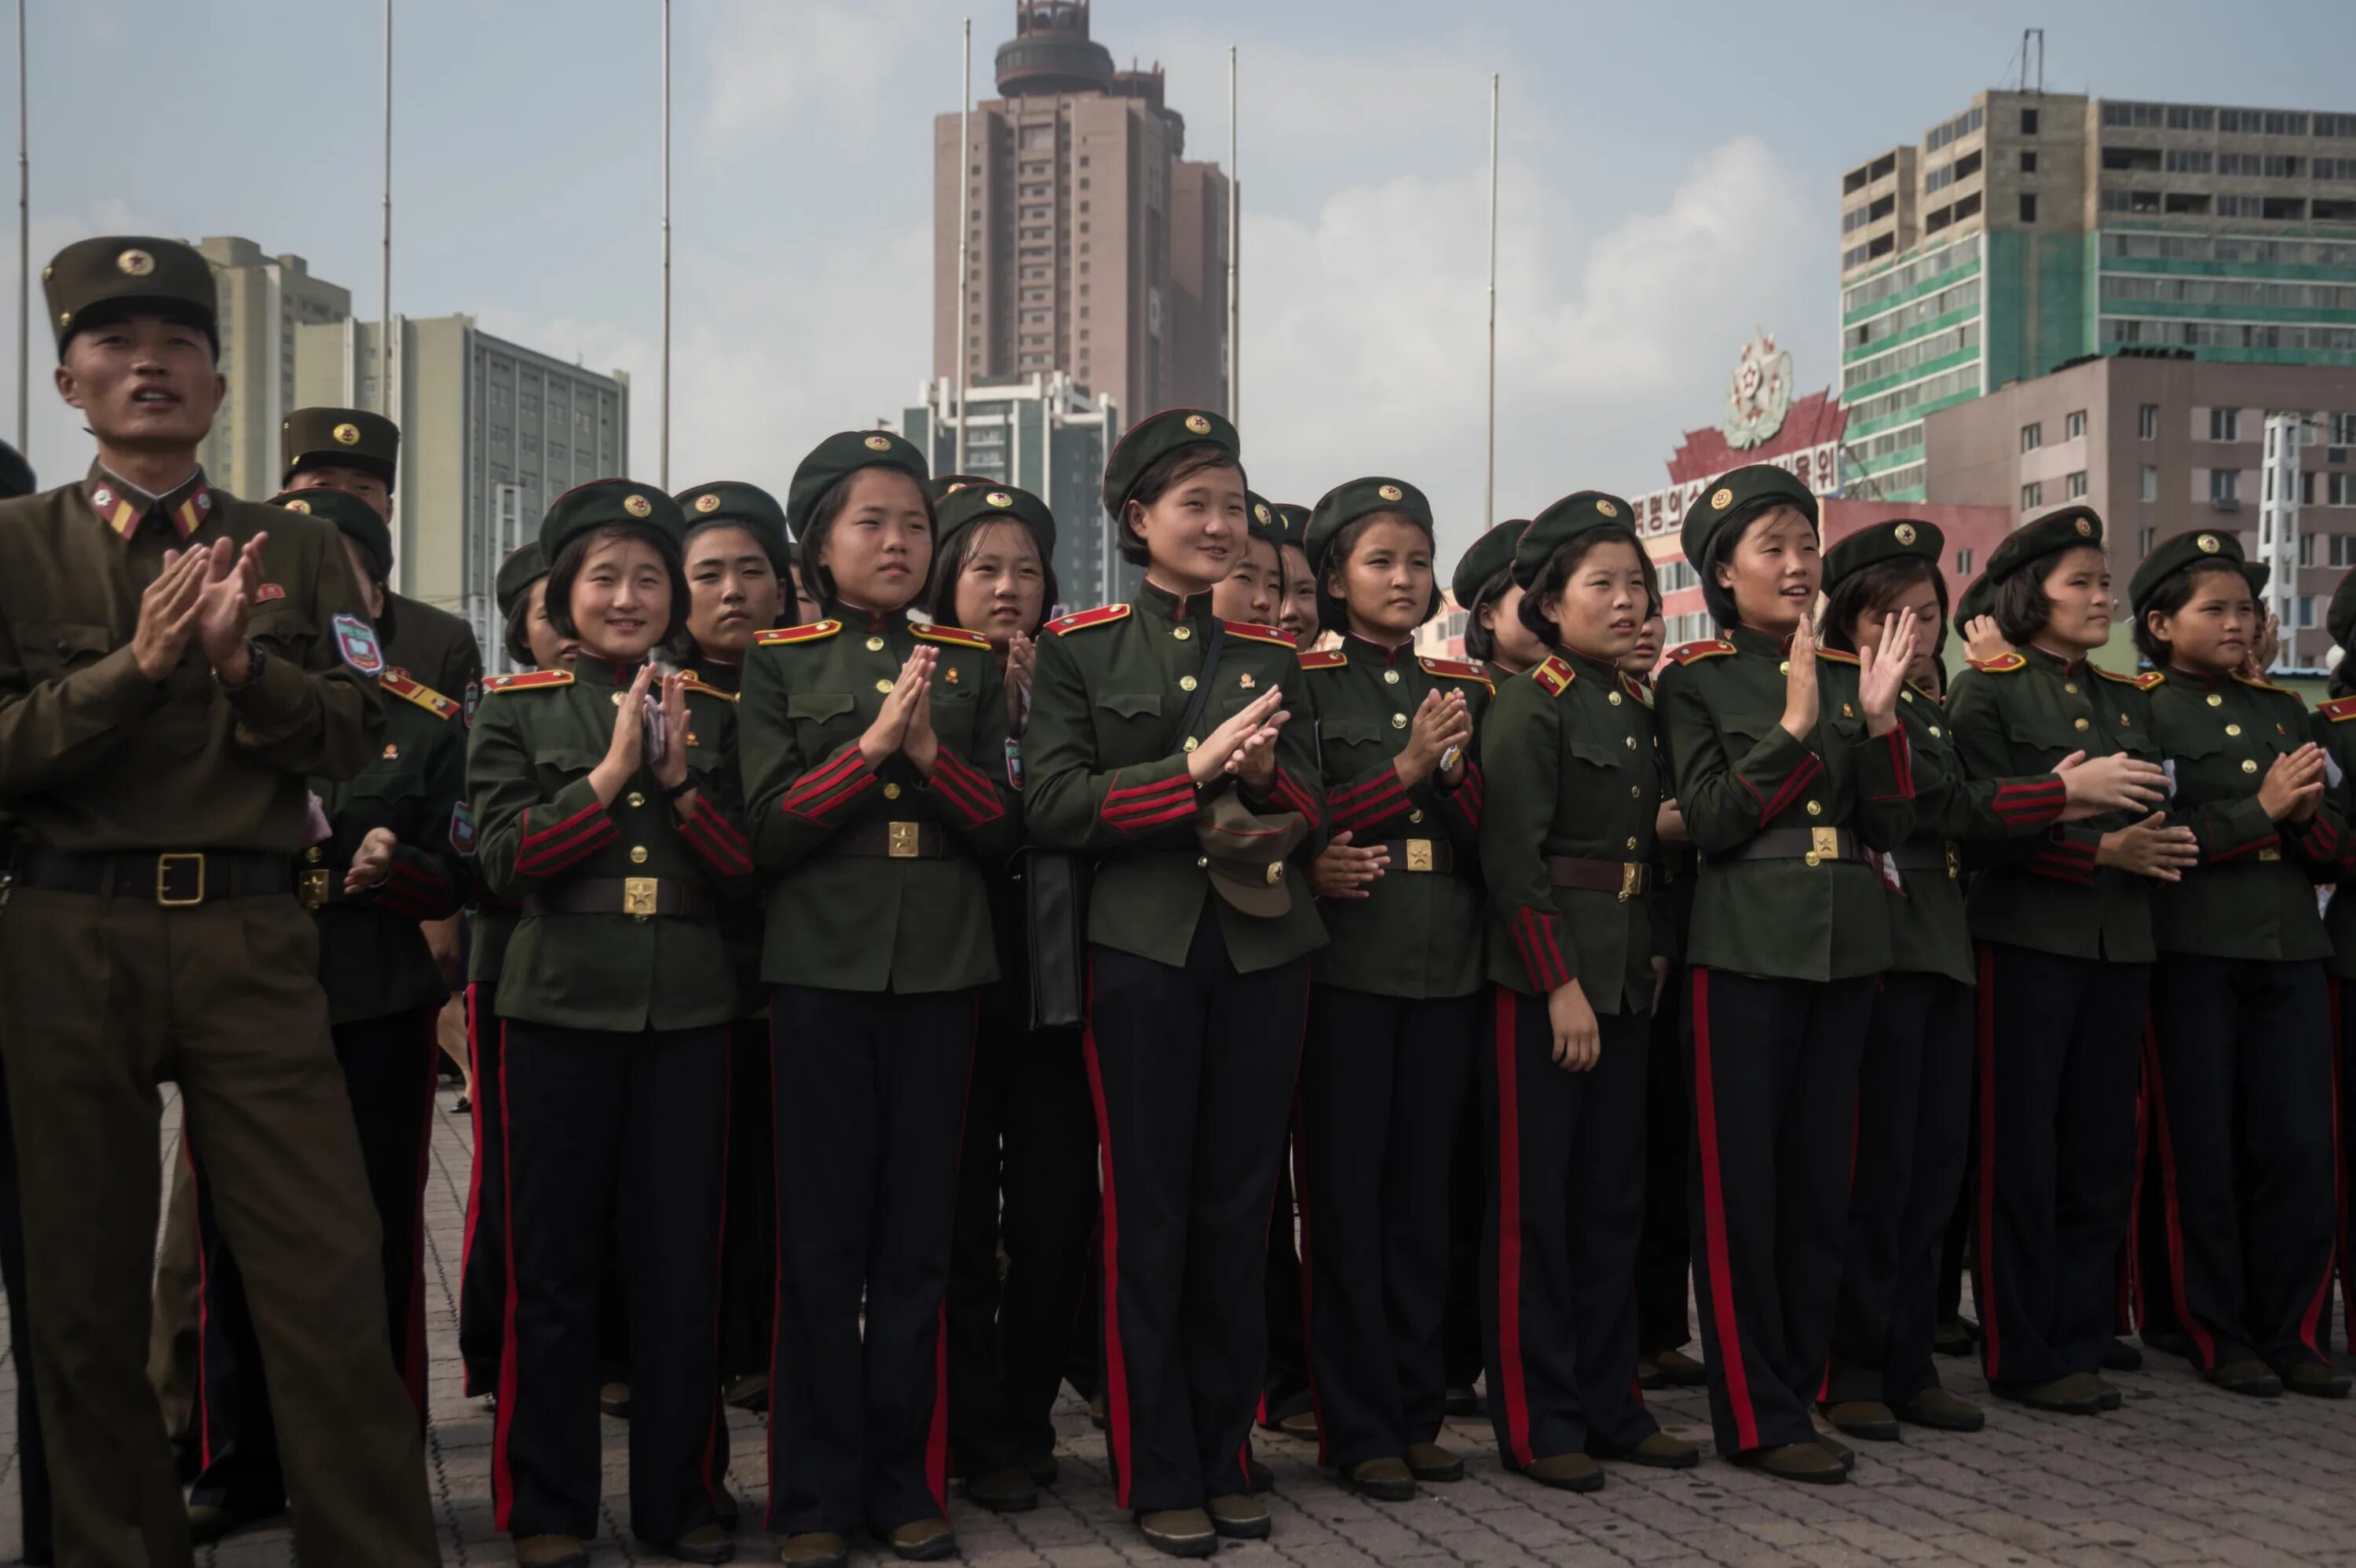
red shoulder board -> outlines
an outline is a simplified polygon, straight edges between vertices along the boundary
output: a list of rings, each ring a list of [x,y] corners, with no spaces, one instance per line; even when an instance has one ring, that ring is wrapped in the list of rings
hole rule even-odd
[[[460,704],[417,681],[405,671],[396,667],[388,667],[380,677],[380,688],[386,691],[403,698],[440,718],[447,719],[457,716]]]
[[[1629,695],[1648,707],[1652,706],[1653,700],[1650,681],[1632,677],[1622,672],[1620,677],[1622,684]]]
[[[2089,662],[2088,667],[2096,675],[2116,683],[2131,685],[2141,690],[2148,690],[2163,683],[2166,678],[2164,673],[2158,671],[2145,672],[2139,675],[2123,675]]]
[[[570,685],[575,680],[573,672],[564,668],[518,673],[489,677],[483,681],[482,688],[486,694],[514,690]]]
[[[1348,662],[1346,655],[1343,650],[1337,648],[1309,652],[1300,656],[1300,667],[1305,670],[1345,667]]]
[[[1479,681],[1485,686],[1491,684],[1486,672],[1478,666],[1468,662],[1430,657],[1419,657],[1419,663],[1427,673],[1444,677]]]
[[[1073,613],[1048,622],[1044,629],[1047,632],[1060,635],[1080,629],[1112,623],[1128,616],[1132,607],[1125,602]]]
[[[2026,659],[2018,653],[2008,652],[1991,659],[1982,660],[1972,659],[1965,661],[1972,669],[1989,674],[2008,673],[2026,667]]]
[[[1577,677],[1575,668],[1559,655],[1548,657],[1530,671],[1532,677],[1549,695],[1558,696],[1571,685]]]
[[[733,703],[738,700],[736,694],[731,693],[703,682],[691,670],[683,672],[682,687],[687,690],[718,698]]]
[[[2236,673],[2234,678],[2242,684],[2258,689],[2277,692],[2286,695],[2297,695],[2261,678],[2253,678]]]
[[[1222,620],[1222,625],[1227,635],[1248,640],[1269,644],[1290,649],[1296,645],[1292,637],[1280,629],[1253,623]]]
[[[1680,665],[1687,665],[1707,657],[1731,654],[1735,652],[1734,645],[1730,641],[1721,638],[1702,640],[1687,644],[1670,651],[1667,657]]]
[[[985,650],[991,645],[986,635],[961,628],[933,624],[913,625],[911,629],[917,638],[944,645]]]
[[[2317,711],[2334,722],[2356,720],[2356,697],[2348,697],[2327,701],[2318,705]]]
[[[1829,647],[1819,645],[1816,650],[1818,656],[1831,659],[1835,662],[1861,667],[1861,660],[1858,655]]]
[[[800,625],[756,632],[757,645],[778,645],[795,644],[820,639],[833,635],[841,630],[841,623],[828,619]]]

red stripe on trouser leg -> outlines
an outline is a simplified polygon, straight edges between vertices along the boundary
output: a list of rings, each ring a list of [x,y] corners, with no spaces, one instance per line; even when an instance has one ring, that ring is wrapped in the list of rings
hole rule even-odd
[[[2356,1351],[2356,1268],[2351,1268],[2349,1249],[2350,1175],[2345,1147],[2335,1138],[2334,1153],[2337,1204],[2336,1253],[2341,1275],[2341,1298],[2343,1313],[2343,1342]],[[2344,1089],[2342,1053],[2343,981],[2336,976],[2328,978],[2331,1029],[2331,1056],[2335,1119],[2339,1115]]]
[[[440,1040],[439,1031],[440,1008],[424,1012],[426,1029],[424,1069],[427,1082],[419,1123],[414,1181],[409,1192],[411,1229],[403,1361],[404,1380],[422,1426],[426,1415],[424,1308],[423,1304],[425,1232],[423,1198],[431,1156],[431,1141],[439,1077]]]
[[[2145,1082],[2160,1158],[2166,1232],[2169,1244],[2170,1281],[2180,1328],[2191,1338],[2198,1351],[2198,1364],[2203,1372],[2216,1371],[2215,1342],[2189,1305],[2184,1272],[2184,1248],[2171,1133],[2168,1116],[2167,1101],[2153,1026],[2147,1013],[2145,1021]]]
[[[1979,1154],[1978,1208],[1974,1258],[1976,1303],[1981,1317],[1985,1375],[1992,1381],[2001,1380],[2001,1334],[1994,1275],[1997,1132],[1994,1035],[1995,961],[1991,944],[1979,944],[1976,1024],[1979,1083]]]
[[[1711,1023],[1708,1008],[1708,968],[1696,965],[1693,972],[1694,1091],[1703,1189],[1706,1245],[1710,1275],[1710,1308],[1717,1333],[1717,1355],[1725,1370],[1730,1403],[1742,1451],[1759,1447],[1756,1414],[1751,1399],[1730,1272],[1730,1258],[1719,1149],[1711,1058]]]
[[[1295,1199],[1300,1219],[1299,1254],[1304,1356],[1312,1405],[1319,1428],[1319,1465],[1330,1464],[1330,1446],[1316,1372],[1316,1356],[1305,1352],[1314,1341],[1313,1231],[1312,1203],[1310,1194],[1304,1114],[1297,1087],[1291,1108],[1292,1157]],[[1275,1222],[1275,1194],[1271,1195],[1270,1230]],[[1260,1399],[1264,1409],[1265,1389]]]
[[[1522,1269],[1519,1151],[1515,1029],[1518,993],[1502,985],[1495,988],[1494,1044],[1497,1079],[1498,1123],[1495,1141],[1498,1176],[1499,1211],[1497,1250],[1498,1336],[1507,1435],[1515,1465],[1525,1467],[1536,1460],[1530,1444],[1526,1386],[1522,1353],[1519,1296]]]
[[[502,1198],[503,1210],[502,1240],[506,1264],[505,1296],[502,1316],[502,1351],[492,1462],[496,1530],[508,1531],[515,1492],[509,1454],[517,1392],[518,1349],[517,1334],[518,1291],[514,1240],[512,1138],[509,1083],[506,1074],[509,1057],[503,1039],[499,1064],[500,1155],[503,1168]]]
[[[1128,1389],[1119,1314],[1118,1211],[1111,1132],[1093,1019],[1093,965],[1091,962],[1085,1001],[1082,1045],[1099,1134],[1102,1199],[1099,1235],[1100,1271],[1103,1282],[1104,1381],[1108,1449],[1114,1471],[1117,1507],[1129,1509],[1131,1479]]]
[[[465,991],[468,1055],[468,1072],[477,1088],[471,1098],[470,1115],[474,1154],[471,1162],[462,1241],[461,1278],[468,1277],[480,1213],[484,1111],[480,1088],[482,1067],[480,1046],[481,1011],[481,983],[469,983]]]

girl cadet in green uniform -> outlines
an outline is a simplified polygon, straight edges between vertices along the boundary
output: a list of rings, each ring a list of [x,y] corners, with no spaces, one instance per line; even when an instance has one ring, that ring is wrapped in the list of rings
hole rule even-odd
[[[715,1518],[716,1278],[724,1136],[727,1024],[737,1009],[733,966],[715,917],[723,899],[747,893],[754,862],[739,821],[734,703],[724,693],[646,661],[687,614],[680,507],[659,489],[616,478],[575,486],[553,504],[541,529],[550,622],[581,646],[571,667],[487,681],[468,757],[482,871],[489,890],[523,906],[499,981],[509,1274],[493,1473],[498,1526],[515,1536],[519,1564],[584,1563],[598,1512],[598,1279],[609,1222],[621,1253],[630,1324],[630,1509],[633,1532],[692,1562],[726,1562],[734,1545]]]
[[[1413,635],[1439,608],[1430,503],[1413,485],[1371,476],[1340,485],[1316,504],[1305,538],[1318,577],[1321,629],[1340,634],[1339,646],[1301,656],[1331,827],[1387,853],[1390,869],[1356,899],[1338,899],[1324,910],[1331,941],[1315,954],[1294,1141],[1304,1265],[1306,1341],[1324,1462],[1338,1467],[1344,1486],[1380,1501],[1411,1499],[1418,1481],[1460,1480],[1463,1462],[1436,1442],[1446,1410],[1440,1332],[1446,1298],[1449,1171],[1461,1108],[1470,1093],[1481,974],[1477,852],[1483,788],[1472,741],[1490,688],[1478,666],[1416,656]]]
[[[1087,1050],[1100,1134],[1107,1427],[1118,1498],[1158,1549],[1188,1556],[1215,1552],[1219,1536],[1264,1537],[1270,1516],[1248,1492],[1247,1444],[1264,1365],[1263,1267],[1307,1001],[1308,953],[1324,938],[1321,920],[1295,880],[1323,809],[1317,757],[1294,647],[1280,633],[1210,615],[1208,592],[1231,571],[1248,528],[1245,481],[1235,428],[1215,413],[1182,408],[1148,417],[1124,436],[1108,460],[1102,495],[1128,558],[1144,564],[1144,581],[1132,600],[1051,621],[1040,647],[1032,721],[1024,740],[1027,812],[1034,842],[1092,856]]]
[[[821,620],[759,635],[745,670],[744,763],[756,859],[770,880],[763,976],[770,983],[780,1266],[770,1390],[769,1519],[789,1563],[841,1563],[849,1531],[862,1522],[905,1559],[937,1559],[957,1550],[947,1515],[946,1405],[940,1373],[958,1155],[980,988],[997,977],[988,886],[1021,839],[1019,802],[1009,783],[1008,714],[999,666],[984,635],[908,620],[933,566],[935,514],[922,453],[898,436],[856,432],[828,437],[798,466],[787,504],[805,579],[820,598]]]
[[[1894,709],[1916,642],[1912,624],[1894,621],[1881,645],[1855,656],[1818,649],[1809,620],[1821,575],[1815,497],[1791,474],[1763,464],[1734,470],[1688,508],[1681,537],[1721,636],[1676,649],[1657,685],[1656,712],[1675,769],[1675,796],[1702,861],[1687,942],[1697,1152],[1689,1219],[1715,1432],[1721,1454],[1787,1479],[1837,1483],[1847,1475],[1843,1456],[1817,1442],[1810,1408],[1823,1378],[1838,1285],[1857,1083],[1878,976],[1890,960],[1883,888],[1865,845],[1904,842],[1912,828],[1911,752]]]
[[[1872,1028],[1858,1082],[1855,1153],[1840,1291],[1823,1404],[1837,1429],[1861,1439],[1895,1440],[1899,1421],[1958,1432],[1980,1429],[1982,1411],[1942,1389],[1933,1359],[1941,1246],[1965,1166],[1971,1098],[1973,962],[1960,876],[1961,843],[2040,836],[2051,825],[2118,809],[2147,809],[2161,798],[2166,778],[2155,766],[2123,753],[2014,779],[1968,779],[1934,688],[1946,609],[1942,530],[1928,522],[1898,519],[1859,530],[1826,554],[1824,645],[1846,652],[1879,644],[1891,620],[1912,621],[1917,646],[1898,710],[1912,757],[1914,794],[1913,836],[1883,848],[1892,958],[1874,1000]]]
[[[1524,588],[1513,578],[1514,549],[1529,524],[1527,519],[1513,519],[1492,527],[1462,555],[1451,577],[1451,591],[1466,617],[1463,637],[1467,657],[1486,667],[1494,682],[1520,673],[1543,661],[1551,650],[1525,626],[1517,613]]]
[[[1650,920],[1655,833],[1665,784],[1650,703],[1618,664],[1637,640],[1654,592],[1653,573],[1633,532],[1627,501],[1583,491],[1546,507],[1521,536],[1513,560],[1523,624],[1554,650],[1529,672],[1502,683],[1482,741],[1486,800],[1479,840],[1488,894],[1488,976],[1494,983],[1480,1072],[1493,1173],[1484,1249],[1490,1413],[1505,1465],[1548,1487],[1588,1492],[1604,1484],[1599,1456],[1675,1468],[1697,1463],[1695,1445],[1662,1433],[1637,1390],[1634,1271],[1643,1212],[1648,1021],[1658,990]]]
[[[2114,1331],[2116,1258],[2126,1230],[2135,1172],[2136,1060],[2153,956],[2150,890],[2197,863],[2198,848],[2190,830],[2130,813],[2111,813],[2019,840],[1982,845],[1965,912],[1978,950],[1975,1272],[1983,1365],[1994,1392],[2042,1409],[2086,1414],[2118,1406],[2120,1392],[2098,1375]],[[2086,659],[2108,640],[2114,603],[2098,515],[2072,507],[2033,520],[1998,544],[1987,566],[1998,632],[2016,651],[1969,663],[1954,678],[1946,705],[1950,731],[1973,778],[2020,777],[2049,769],[2073,752],[2159,761],[2147,694],[2162,677],[2118,677]]]
[[[1272,626],[1279,624],[1285,603],[1287,588],[1275,528],[1276,517],[1269,503],[1255,496],[1247,496],[1250,519],[1241,555],[1228,576],[1212,589],[1212,613],[1223,619]]]
[[[1320,635],[1317,601],[1318,581],[1306,550],[1306,531],[1311,517],[1310,508],[1292,504],[1269,502],[1269,518],[1260,520],[1254,510],[1252,520],[1268,528],[1278,544],[1282,585],[1279,597],[1278,625],[1303,649],[1313,645]]]
[[[2144,1061],[2146,1107],[2159,1157],[2168,1269],[2177,1322],[2208,1381],[2233,1392],[2346,1397],[2351,1383],[2329,1360],[2327,1311],[2338,1250],[2333,1044],[2326,961],[2331,954],[2313,885],[2336,876],[2347,836],[2300,699],[2244,672],[2261,625],[2235,534],[2196,530],[2166,540],[2148,555],[2131,582],[2137,646],[2164,677],[2149,692],[2152,726],[2175,783],[2170,819],[2194,831],[2201,862],[2153,894],[2154,967]]]

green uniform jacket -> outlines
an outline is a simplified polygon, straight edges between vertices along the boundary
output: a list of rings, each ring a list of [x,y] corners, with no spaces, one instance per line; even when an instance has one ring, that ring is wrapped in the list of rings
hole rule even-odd
[[[744,666],[742,701],[744,779],[758,866],[776,880],[770,891],[761,975],[766,982],[865,992],[927,993],[975,987],[998,977],[988,889],[1022,841],[1020,802],[1007,778],[1009,726],[1001,674],[985,638],[957,628],[916,625],[900,613],[876,614],[829,603],[824,620],[759,635]],[[930,781],[901,752],[871,767],[858,746],[914,649],[924,645],[937,651],[930,702],[938,761]],[[897,823],[943,835],[943,854],[929,858],[841,852],[839,835],[887,833]]]
[[[1873,866],[1837,859],[1813,865],[1802,857],[1746,860],[1729,858],[1762,830],[1837,828],[1861,833],[1867,842],[1901,843],[1912,829],[1911,757],[1902,724],[1882,737],[1869,736],[1858,698],[1859,670],[1853,657],[1826,648],[1818,651],[1819,723],[1806,741],[1783,730],[1788,639],[1739,625],[1721,637],[1675,649],[1656,685],[1656,715],[1674,767],[1675,791],[1694,845],[1702,857],[1686,954],[1687,963],[1762,976],[1826,981],[1881,972],[1890,960],[1884,884]]]
[[[2118,676],[2082,659],[2066,661],[2034,647],[1969,664],[1954,679],[1947,703],[1948,722],[1970,775],[1987,780],[2046,772],[2072,752],[2083,751],[2089,759],[2125,752],[2157,763],[2160,758],[2147,693],[2160,677]],[[2147,964],[2155,957],[2150,913],[2152,883],[2139,875],[2094,863],[2100,837],[2135,819],[2130,814],[2112,814],[2054,827],[2035,837],[1975,845],[1976,875],[1965,903],[1973,938],[2080,958]]]
[[[566,878],[652,878],[703,884],[722,899],[750,897],[754,865],[741,823],[734,701],[706,686],[690,690],[687,763],[696,798],[693,814],[682,821],[644,766],[609,805],[600,805],[587,777],[609,750],[616,708],[637,673],[583,654],[572,667],[489,680],[472,733],[467,768],[482,877],[492,894],[518,901]],[[639,917],[619,912],[523,915],[509,945],[497,997],[501,1017],[575,1029],[627,1032],[691,1029],[725,1022],[736,1015],[735,976],[717,923],[668,915]]]
[[[483,677],[483,658],[474,629],[465,619],[421,601],[389,592],[392,633],[386,640],[386,661],[445,694],[464,701]]]
[[[760,978],[766,914],[757,900],[733,900],[722,908],[720,922],[723,935],[735,966],[739,986],[738,1018],[756,1018],[766,1013],[769,999]],[[715,689],[734,698],[741,692],[743,667],[705,660],[688,672]],[[740,759],[742,747],[740,711]]]
[[[1027,814],[1032,838],[1044,848],[1089,852],[1096,857],[1087,918],[1090,941],[1173,966],[1183,965],[1207,898],[1237,973],[1273,968],[1322,944],[1326,933],[1305,881],[1322,826],[1323,791],[1305,682],[1291,641],[1268,627],[1226,622],[1224,649],[1214,691],[1195,729],[1183,737],[1177,732],[1204,662],[1202,629],[1212,622],[1208,595],[1175,596],[1148,580],[1128,603],[1098,607],[1050,622],[1039,645],[1030,720],[1023,741]],[[1260,811],[1301,813],[1312,830],[1290,859],[1293,895],[1288,913],[1272,919],[1246,915],[1213,893],[1194,835],[1199,791],[1187,773],[1190,746],[1273,686],[1283,686],[1288,720],[1278,738],[1275,776],[1268,797],[1248,796]],[[1204,790],[1239,787],[1220,778]]]
[[[1326,828],[1333,833],[1350,831],[1356,845],[1390,841],[1394,847],[1388,871],[1365,888],[1366,899],[1328,901],[1319,909],[1331,939],[1312,960],[1316,983],[1401,997],[1430,998],[1471,995],[1481,987],[1483,975],[1477,858],[1484,787],[1477,762],[1479,728],[1492,692],[1478,666],[1418,656],[1410,645],[1394,648],[1346,636],[1339,648],[1300,656],[1325,787]],[[1394,763],[1408,741],[1414,714],[1429,691],[1463,691],[1476,730],[1463,777],[1454,788],[1444,787],[1437,771],[1411,787],[1402,784]],[[1435,839],[1454,865],[1447,875],[1433,870]],[[1423,870],[1414,869],[1420,843]]]
[[[299,870],[321,939],[320,976],[334,1023],[341,1025],[446,1001],[449,988],[424,939],[420,923],[445,918],[464,905],[472,878],[473,822],[465,800],[467,740],[459,703],[418,683],[396,668],[380,677],[387,723],[381,754],[349,782],[313,781],[334,832],[331,840],[304,849]],[[345,875],[364,837],[378,827],[391,830],[397,840],[386,880],[353,895],[344,892]]]
[[[2172,670],[2148,692],[2153,728],[2176,784],[2168,811],[2171,823],[2193,828],[2200,843],[2201,863],[2175,884],[2158,884],[2153,894],[2154,940],[2158,951],[2231,958],[2299,960],[2330,956],[2333,949],[2318,906],[2315,883],[2332,880],[2343,836],[2340,805],[2329,794],[2308,824],[2274,823],[2258,805],[2259,787],[2274,760],[2308,742],[2310,725],[2305,703],[2290,691],[2234,677],[2206,679]]]
[[[2017,779],[1976,779],[1968,776],[1939,699],[1912,687],[1901,692],[1900,718],[1907,731],[1912,761],[1916,832],[1899,854],[1912,862],[1897,870],[1902,891],[1890,892],[1889,909],[1893,971],[1939,974],[1965,985],[1976,984],[1976,970],[1961,877],[1962,842],[2042,836],[2067,805],[2066,790],[2058,775],[2049,773]]]
[[[352,656],[368,662],[372,635],[338,531],[318,518],[233,498],[195,476],[141,517],[131,512],[102,468],[80,484],[0,503],[0,801],[33,843],[65,851],[247,850],[294,857],[308,836],[308,780],[354,776],[380,751],[384,720],[373,670],[348,663],[337,623],[357,637]],[[141,675],[130,647],[141,594],[162,571],[164,552],[226,539],[240,546],[264,529],[263,587],[249,619],[249,637],[265,652],[263,669],[242,691],[224,692],[193,638],[178,667],[160,684]]]
[[[1666,786],[1654,713],[1640,687],[1609,666],[1566,651],[1501,684],[1481,740],[1485,802],[1481,834],[1482,869],[1488,887],[1488,976],[1498,984],[1539,997],[1575,979],[1598,1014],[1639,1014],[1650,1011],[1654,991],[1652,894],[1556,886],[1546,857],[1608,861],[1646,871],[1656,852],[1656,816]]]
[[[2325,926],[2332,946],[2332,973],[2341,979],[2356,979],[2356,899],[2349,891],[2356,882],[2356,835],[2351,835],[2348,825],[2356,822],[2356,698],[2342,697],[2321,703],[2311,718],[2312,737],[2338,766],[2339,782],[2326,790],[2329,800],[2339,809],[2331,829],[2341,836],[2333,874],[2336,883],[2325,912]]]

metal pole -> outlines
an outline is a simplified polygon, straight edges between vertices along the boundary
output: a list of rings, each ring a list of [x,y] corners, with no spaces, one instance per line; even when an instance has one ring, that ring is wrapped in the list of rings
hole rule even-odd
[[[385,0],[383,14],[383,117],[380,303],[379,353],[379,409],[388,419],[399,420],[399,408],[393,400],[391,293],[391,195],[393,0]]]
[[[16,445],[22,453],[29,445],[29,176],[26,0],[17,0],[17,91],[19,108],[19,357],[16,400],[17,403]]]
[[[661,340],[659,483],[668,492],[670,483],[672,293],[670,192],[671,179],[670,44],[671,40],[671,0],[663,0],[662,13],[661,158]]]
[[[1231,423],[1240,423],[1239,250],[1239,197],[1237,90],[1237,56],[1235,45],[1229,50],[1230,143],[1228,173],[1229,195],[1227,219],[1227,269],[1228,417]]]
[[[954,472],[963,474],[966,464],[966,388],[969,350],[967,331],[970,229],[969,197],[971,80],[971,19],[964,20],[960,100],[960,155],[956,181],[956,209],[958,229],[957,296],[952,319],[956,359],[955,380]]]
[[[1493,72],[1490,153],[1489,271],[1487,292],[1487,404],[1484,470],[1484,528],[1494,525],[1494,465],[1496,389],[1496,304],[1500,76]]]

